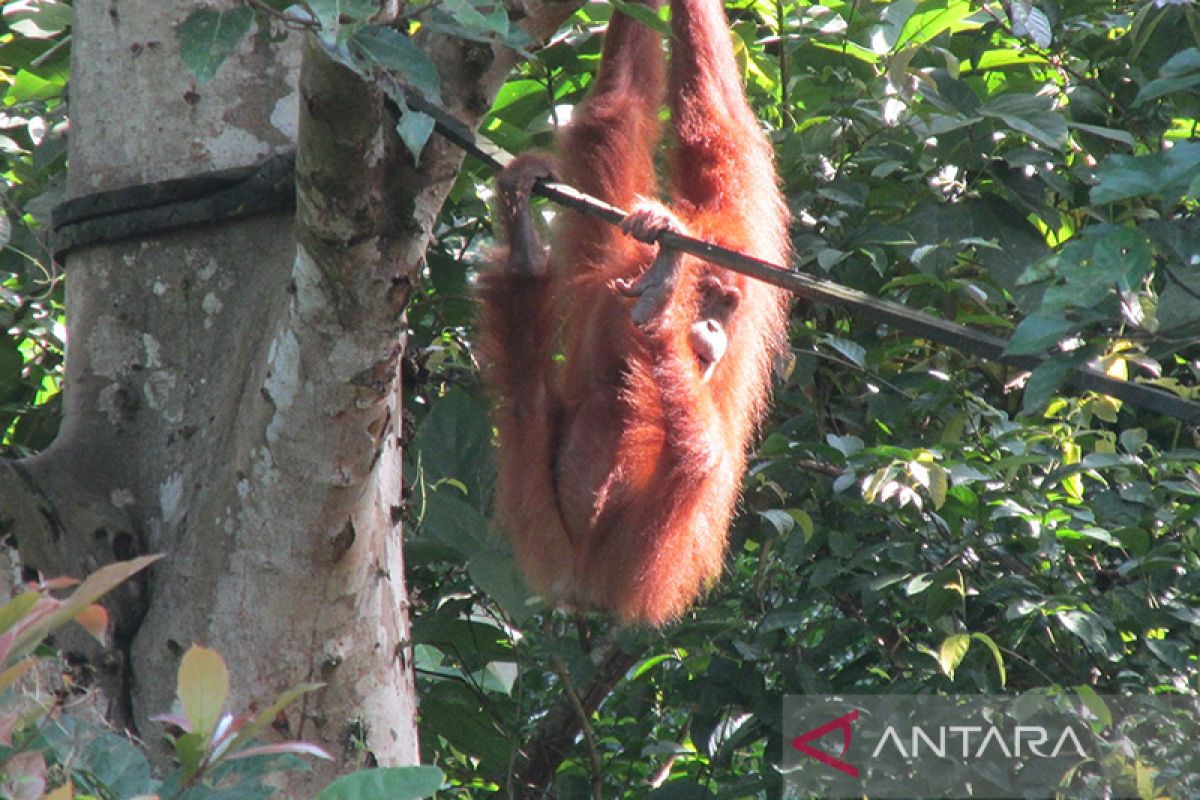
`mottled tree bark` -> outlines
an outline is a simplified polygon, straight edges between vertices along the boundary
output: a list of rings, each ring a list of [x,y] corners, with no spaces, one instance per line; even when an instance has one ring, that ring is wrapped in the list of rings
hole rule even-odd
[[[399,359],[403,351],[403,313],[437,214],[461,164],[462,153],[435,137],[416,167],[394,134],[378,93],[294,31],[283,43],[249,36],[209,83],[198,85],[180,61],[174,30],[196,5],[145,0],[86,0],[75,4],[69,195],[73,196],[249,164],[297,145],[297,213],[260,215],[75,250],[66,261],[69,335],[63,428],[51,448],[32,459],[0,463],[0,516],[12,521],[25,563],[48,574],[81,576],[110,561],[148,551],[167,554],[143,580],[112,598],[118,633],[110,651],[89,654],[101,677],[110,719],[137,730],[151,743],[162,741],[152,715],[170,710],[179,657],[193,641],[218,649],[228,662],[234,685],[233,708],[261,707],[291,685],[313,680],[327,685],[288,711],[285,736],[322,743],[339,760],[303,777],[288,795],[299,796],[364,759],[350,742],[360,738],[380,765],[417,761],[414,693],[400,529]],[[485,112],[516,56],[501,48],[432,36],[420,42],[441,70],[444,103],[471,125]],[[525,20],[533,35],[548,35],[572,9],[551,4]]]

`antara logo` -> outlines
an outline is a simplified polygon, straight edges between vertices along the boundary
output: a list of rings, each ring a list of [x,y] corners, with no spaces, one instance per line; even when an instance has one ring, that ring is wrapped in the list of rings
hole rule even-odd
[[[841,730],[843,735],[843,743],[840,755],[844,757],[851,743],[852,733],[851,723],[858,719],[858,710],[853,710],[844,715],[794,738],[791,743],[792,748],[809,756],[854,778],[859,777],[859,770],[854,766],[821,750],[812,747],[808,743],[836,730]]]

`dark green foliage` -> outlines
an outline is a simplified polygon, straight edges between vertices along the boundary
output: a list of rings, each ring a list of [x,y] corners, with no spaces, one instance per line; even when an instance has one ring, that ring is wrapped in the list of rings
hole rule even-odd
[[[643,656],[591,719],[591,740],[578,738],[556,776],[556,797],[593,797],[592,764],[601,764],[604,797],[779,797],[780,700],[785,693],[995,693],[1089,686],[1102,693],[1195,692],[1200,596],[1196,431],[1095,394],[1064,395],[1062,377],[1081,362],[1194,395],[1200,354],[1200,232],[1195,219],[1199,163],[1195,54],[1200,15],[1190,6],[1077,2],[1023,9],[1020,21],[951,0],[869,4],[738,4],[734,16],[751,98],[772,131],[795,220],[793,266],[1014,340],[1013,350],[1053,356],[1029,378],[826,306],[800,305],[794,313],[792,352],[745,488],[723,579],[696,610],[660,633],[623,632],[624,647]],[[587,653],[615,632],[601,616],[574,620],[524,601],[503,546],[488,536],[487,430],[472,367],[465,283],[485,259],[488,224],[479,200],[489,176],[467,164],[429,258],[430,279],[410,318],[421,373],[407,388],[417,428],[408,559],[415,593],[424,757],[464,786],[501,791],[516,755],[563,692],[561,661],[574,687],[588,687],[595,668]],[[592,5],[504,89],[483,131],[516,150],[546,144],[555,106],[577,102],[594,70],[604,6]]]
[[[62,196],[66,161],[66,108],[62,98],[66,86],[69,62],[70,6],[50,2],[6,9],[0,19],[0,90],[4,108],[0,131],[0,352],[0,455],[24,455],[46,448],[57,431],[63,341],[61,280],[49,250],[49,209]]]

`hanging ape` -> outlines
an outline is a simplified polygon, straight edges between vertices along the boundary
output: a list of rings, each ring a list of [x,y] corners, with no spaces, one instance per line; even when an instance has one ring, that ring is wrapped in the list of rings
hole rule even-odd
[[[480,346],[500,437],[497,515],[533,588],[568,607],[609,609],[624,621],[659,625],[676,617],[720,574],[727,532],[745,467],[745,452],[766,407],[773,356],[784,343],[787,298],[780,290],[650,242],[664,229],[690,235],[775,263],[786,263],[788,216],[773,167],[771,147],[744,97],[721,0],[671,0],[674,38],[667,81],[660,36],[631,18],[614,11],[593,89],[559,139],[560,160],[529,154],[514,161],[497,179],[498,211],[508,244],[497,268],[481,277]],[[619,207],[634,209],[621,230],[576,212],[564,211],[549,254],[535,231],[529,204],[530,187],[541,177],[553,177]],[[658,195],[654,161],[665,82],[673,129],[667,161],[671,211],[650,199]]]

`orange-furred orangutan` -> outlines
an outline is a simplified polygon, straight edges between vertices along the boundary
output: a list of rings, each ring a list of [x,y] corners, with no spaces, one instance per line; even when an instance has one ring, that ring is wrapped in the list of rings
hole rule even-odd
[[[774,172],[770,145],[745,99],[721,0],[671,0],[673,33],[668,78],[660,35],[616,11],[606,34],[601,68],[589,95],[559,138],[560,158],[528,154],[515,160],[497,179],[498,211],[508,247],[480,282],[480,342],[485,379],[494,394],[500,442],[496,513],[532,586],[550,600],[575,609],[609,609],[626,623],[662,624],[678,616],[721,572],[727,533],[745,467],[746,451],[769,397],[772,359],[784,342],[787,300],[780,290],[652,242],[664,229],[701,238],[773,263],[786,263],[788,214]],[[561,180],[616,206],[634,209],[620,229],[573,211],[563,212],[549,251],[538,238],[529,205],[530,190],[538,178]],[[671,112],[667,163],[669,208],[659,204],[653,152],[660,139],[659,111],[665,97]]]

